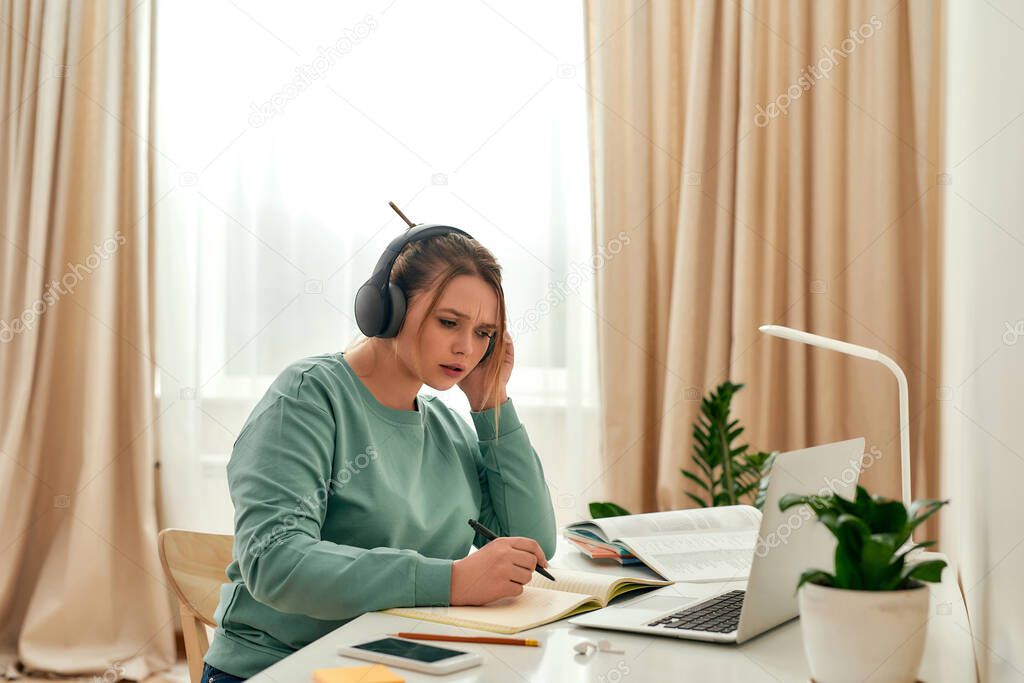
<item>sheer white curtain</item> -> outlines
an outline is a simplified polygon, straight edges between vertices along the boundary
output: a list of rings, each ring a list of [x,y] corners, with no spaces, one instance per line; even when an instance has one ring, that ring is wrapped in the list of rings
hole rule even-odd
[[[233,515],[223,470],[242,422],[277,373],[296,358],[344,349],[359,336],[352,315],[352,298],[388,241],[406,227],[386,205],[392,199],[416,222],[440,222],[464,227],[491,249],[503,265],[517,360],[509,390],[545,466],[560,524],[586,513],[586,501],[600,497],[590,206],[587,162],[582,3],[417,2],[293,4],[202,0],[157,4],[156,141],[158,164],[158,353],[164,525],[230,532]],[[457,388],[442,397],[468,418],[468,404]]]

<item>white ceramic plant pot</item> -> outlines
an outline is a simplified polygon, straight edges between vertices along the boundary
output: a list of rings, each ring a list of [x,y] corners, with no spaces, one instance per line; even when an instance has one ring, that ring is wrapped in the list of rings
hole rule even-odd
[[[921,660],[926,638],[929,609],[929,589],[922,582],[910,589],[891,591],[859,591],[831,588],[808,583],[801,587],[798,596],[802,632],[806,657],[815,683],[914,683]]]

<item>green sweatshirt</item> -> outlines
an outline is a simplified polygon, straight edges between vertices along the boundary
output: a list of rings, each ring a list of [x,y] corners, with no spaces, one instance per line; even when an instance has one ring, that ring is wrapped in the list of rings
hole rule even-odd
[[[315,356],[292,364],[275,381],[244,423],[227,466],[228,484],[235,511],[233,557],[214,617],[218,625],[205,661],[220,670],[248,678],[363,613],[401,606],[448,606],[452,563],[487,542],[466,524],[472,517],[499,534],[535,538],[549,559],[556,545],[553,509],[540,462],[510,400],[500,406],[499,431],[495,433],[493,409],[471,414],[475,429],[435,397],[417,396],[417,410],[403,411],[381,405],[340,354]]]

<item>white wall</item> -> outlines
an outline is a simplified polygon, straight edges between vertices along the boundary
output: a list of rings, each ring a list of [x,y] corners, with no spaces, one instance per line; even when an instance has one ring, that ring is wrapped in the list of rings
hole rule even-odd
[[[1024,334],[1009,332],[1019,323],[1024,333],[1024,50],[1024,3],[1019,0],[949,0],[946,21],[947,86],[946,90],[947,154],[944,166],[950,177],[940,188],[945,194],[944,365],[942,392],[944,496],[952,499],[952,505],[944,511],[942,547],[957,562],[970,613],[981,679],[985,681],[1024,681],[1024,512],[1020,504],[1024,496]]]

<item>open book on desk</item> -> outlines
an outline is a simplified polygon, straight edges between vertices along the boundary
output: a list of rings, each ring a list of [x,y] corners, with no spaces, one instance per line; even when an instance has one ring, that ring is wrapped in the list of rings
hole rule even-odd
[[[610,547],[621,547],[664,578],[673,581],[695,582],[743,580],[748,577],[762,516],[756,507],[745,505],[709,508],[697,508],[585,520],[567,526],[562,532],[568,539],[577,538],[605,544]]]
[[[553,582],[537,574],[524,588],[523,593],[515,597],[503,598],[481,606],[421,607],[388,609],[384,613],[499,633],[516,633],[580,613],[605,607],[614,598],[621,594],[654,586],[671,585],[671,581],[610,576],[603,574],[566,569],[549,566],[548,569],[557,580]]]

